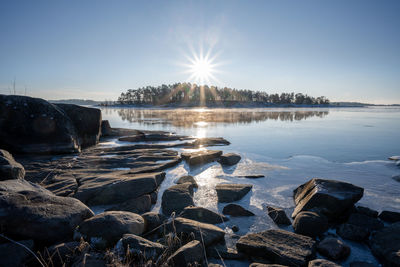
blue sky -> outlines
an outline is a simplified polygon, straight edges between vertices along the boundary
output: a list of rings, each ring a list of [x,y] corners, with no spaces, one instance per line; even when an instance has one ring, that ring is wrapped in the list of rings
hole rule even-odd
[[[23,94],[27,87],[27,95],[51,99],[71,98],[116,99],[121,92],[129,88],[186,81],[189,77],[182,64],[188,63],[187,56],[210,48],[218,65],[217,81],[211,81],[215,85],[241,89],[262,90],[272,93],[286,91],[304,92],[314,96],[324,95],[335,101],[357,101],[375,103],[400,103],[400,1],[171,1],[15,1],[2,0],[0,4],[0,93],[8,93],[15,76],[18,93]]]

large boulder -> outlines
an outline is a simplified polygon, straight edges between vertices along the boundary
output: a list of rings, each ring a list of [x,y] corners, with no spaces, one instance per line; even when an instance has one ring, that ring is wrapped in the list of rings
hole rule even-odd
[[[374,255],[378,258],[386,265],[383,266],[400,266],[400,222],[391,225],[382,229],[371,234],[370,243],[370,247]]]
[[[241,199],[252,189],[252,185],[250,184],[218,184],[216,187],[217,196],[218,198],[218,202],[224,203],[236,201]]]
[[[25,170],[23,166],[19,163],[15,161],[13,157],[8,151],[0,149],[0,180],[17,179],[23,179],[25,175]]]
[[[23,153],[38,153],[42,154],[51,153],[68,153],[79,152],[80,148],[77,134],[74,126],[71,120],[62,109],[42,99],[23,96],[7,95],[0,95],[0,147],[8,150],[12,152]]]
[[[221,214],[212,211],[202,207],[196,207],[191,206],[184,208],[182,212],[179,216],[185,218],[205,223],[214,224],[218,224],[229,220],[227,217]]]
[[[306,211],[304,211],[299,213],[296,217],[293,222],[293,226],[294,230],[296,233],[306,235],[311,237],[315,237],[320,235],[326,231],[327,229],[328,231],[329,224],[328,226],[328,221],[325,217],[318,214],[314,212]]]
[[[294,219],[301,211],[313,211],[325,216],[330,220],[335,221],[342,218],[347,212],[353,208],[355,203],[363,196],[364,189],[351,184],[339,181],[314,178],[306,183],[300,186],[294,190],[294,200],[296,206],[292,215]]]
[[[122,238],[118,242],[116,246],[120,251],[120,252],[125,254],[129,248],[129,254],[136,256],[142,256],[147,258],[151,258],[156,260],[160,254],[164,251],[165,247],[159,243],[153,242],[142,237],[132,234],[124,234]]]
[[[145,229],[144,219],[139,215],[131,212],[113,211],[107,211],[99,214],[82,222],[77,228],[74,235],[74,239],[78,240],[82,237],[97,248],[101,249],[108,248],[115,245],[119,239],[121,239],[124,234],[130,234],[141,235]]]
[[[54,104],[63,110],[72,121],[78,136],[78,140],[81,147],[83,148],[97,144],[99,140],[101,132],[101,126],[102,118],[100,109],[94,108],[85,107],[72,104]]]
[[[251,233],[241,237],[236,244],[238,251],[250,256],[258,257],[279,264],[291,266],[304,266],[314,256],[315,242],[312,238],[286,231],[273,229],[258,233]]]
[[[38,185],[22,180],[8,180],[0,182],[0,224],[5,235],[19,239],[30,239],[44,243],[51,244],[57,241],[72,239],[74,229],[83,221],[93,216],[93,212],[85,205],[75,198],[54,196],[54,194]]]
[[[196,263],[200,263],[203,261],[204,257],[204,251],[202,246],[200,242],[196,240],[193,240],[180,248],[173,254],[167,259],[167,262],[168,266],[191,266],[191,264]]]
[[[162,197],[162,201],[161,205],[163,213],[168,216],[173,212],[178,214],[183,211],[184,208],[190,206],[194,205],[193,198],[193,185],[190,183],[186,183],[182,184],[179,184],[172,186],[164,191]]]

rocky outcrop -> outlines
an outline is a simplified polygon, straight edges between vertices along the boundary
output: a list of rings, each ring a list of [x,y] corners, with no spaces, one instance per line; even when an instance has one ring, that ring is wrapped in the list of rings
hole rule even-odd
[[[175,185],[165,190],[162,196],[162,204],[161,202],[162,211],[165,215],[169,216],[172,212],[176,212],[178,214],[183,211],[184,208],[190,206],[194,205],[193,198],[193,185],[189,183]]]
[[[213,224],[218,224],[229,220],[227,217],[221,214],[212,211],[202,207],[196,207],[191,206],[184,208],[182,212],[179,215],[179,217],[185,218],[197,221],[204,223]]]
[[[191,266],[191,264],[196,263],[200,264],[203,261],[204,257],[204,251],[200,242],[196,240],[193,240],[180,248],[173,254],[168,258],[167,262],[168,266]]]
[[[236,204],[227,204],[223,209],[223,214],[232,216],[233,217],[239,217],[250,216],[254,216],[254,213],[250,212],[252,211],[247,210],[241,206]]]
[[[48,177],[42,184],[44,188],[45,188],[53,193],[58,196],[71,196],[77,191],[78,187],[78,183],[76,178],[72,175],[63,175],[59,176],[57,175],[52,177]]]
[[[191,166],[195,166],[212,162],[216,160],[222,155],[222,151],[216,150],[201,150],[203,151],[191,152],[187,152],[181,153],[181,157]]]
[[[325,217],[318,214],[314,212],[306,211],[304,211],[299,213],[296,217],[293,222],[293,226],[294,230],[296,233],[306,235],[311,237],[315,237],[322,234],[323,233],[328,229],[328,221]]]
[[[241,237],[236,244],[238,251],[250,256],[259,257],[274,263],[291,266],[304,266],[313,257],[315,242],[312,238],[281,230],[269,230],[259,233],[251,233]]]
[[[44,243],[54,243],[60,240],[67,240],[72,238],[74,229],[78,225],[84,220],[93,216],[93,212],[85,205],[75,198],[56,196],[49,191],[35,184],[22,180],[8,180],[0,182],[0,224],[2,227],[2,231],[5,235],[19,239],[30,239]]]
[[[25,170],[23,166],[19,163],[15,161],[13,157],[8,151],[0,149],[0,180],[17,179],[23,179],[25,175]]]
[[[233,153],[227,153],[222,155],[221,155],[218,161],[220,163],[223,165],[231,166],[236,164],[241,160],[241,156],[237,154]]]
[[[267,206],[267,211],[270,218],[278,225],[290,225],[291,223],[290,219],[287,216],[284,210],[282,209],[270,206]]]
[[[320,242],[317,247],[318,252],[322,255],[334,261],[346,259],[349,255],[351,250],[350,251],[350,247],[340,240],[336,238],[331,237],[327,237]]]
[[[216,187],[218,202],[224,203],[236,201],[241,199],[252,189],[252,185],[250,184],[218,184]]]
[[[391,225],[373,233],[372,234],[370,240],[370,247],[374,255],[381,260],[384,264],[384,266],[400,266],[400,222]]]
[[[146,257],[148,259],[152,259],[156,260],[163,251],[164,251],[165,247],[158,243],[154,242],[133,234],[125,234],[118,242],[116,246],[118,248],[122,251],[119,252],[124,255],[128,250],[130,254],[137,257],[138,256]]]
[[[178,179],[176,183],[177,184],[190,183],[192,184],[194,188],[198,188],[198,186],[193,176],[187,175],[188,176],[183,176]]]
[[[82,237],[97,248],[102,249],[108,248],[114,246],[119,239],[121,239],[124,234],[131,234],[140,235],[144,232],[145,226],[144,219],[139,215],[131,212],[113,211],[108,211],[97,215],[82,222],[77,228],[74,235],[74,239],[78,240]]]
[[[356,202],[363,196],[363,188],[355,186],[351,184],[339,181],[314,178],[306,183],[300,186],[294,190],[294,199],[296,207],[292,215],[293,218],[297,216],[301,211],[313,211],[325,216],[330,220],[335,221],[339,219],[343,219],[347,212],[351,210]]]

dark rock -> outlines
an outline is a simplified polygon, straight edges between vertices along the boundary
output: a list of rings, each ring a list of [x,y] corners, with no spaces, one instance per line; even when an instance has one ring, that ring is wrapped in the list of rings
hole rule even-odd
[[[98,143],[100,137],[101,131],[101,126],[102,118],[100,109],[94,108],[85,107],[72,104],[54,104],[63,110],[67,115],[71,119],[76,131],[78,138],[79,143],[82,148],[95,145]]]
[[[104,253],[96,252],[92,252],[92,251],[89,253],[84,253],[81,258],[80,256],[72,265],[72,267],[116,267],[121,265],[115,264],[108,264],[106,257]]]
[[[221,165],[226,165],[231,166],[236,164],[241,160],[241,156],[237,154],[233,153],[227,153],[222,155],[221,155],[219,159],[219,163],[223,164]]]
[[[327,237],[320,242],[317,247],[318,252],[322,255],[334,261],[346,259],[350,254],[350,247],[344,243],[340,240],[336,238],[331,237]]]
[[[243,253],[249,256],[260,257],[275,263],[292,266],[303,266],[313,257],[315,242],[312,238],[300,235],[283,230],[277,230],[273,229],[258,233],[251,233],[241,237],[236,244],[238,251]]]
[[[313,260],[308,263],[308,267],[341,267],[341,265],[339,265],[333,262],[323,259],[316,259],[314,260]]]
[[[190,165],[192,166],[204,164],[215,161],[217,159],[222,155],[222,151],[216,150],[201,150],[203,151],[193,152],[187,152],[181,153],[181,157]]]
[[[143,133],[139,133],[139,134],[128,136],[126,136],[118,138],[119,141],[131,142],[135,142],[144,141],[145,139],[145,135]]]
[[[400,266],[400,222],[392,224],[391,225],[375,232],[371,234],[370,243],[370,248],[374,255],[384,263],[384,266]]]
[[[173,254],[168,258],[167,262],[168,266],[188,266],[193,263],[201,263],[205,257],[203,249],[200,242],[196,240],[193,240],[180,248]]]
[[[139,215],[131,212],[113,211],[107,211],[109,212],[104,212],[82,222],[75,231],[74,238],[78,240],[82,237],[97,248],[101,249],[108,248],[115,245],[116,242],[125,234],[130,234],[141,235],[144,231],[145,224],[143,218]]]
[[[28,250],[20,245],[13,243],[2,243],[4,244],[0,244],[0,266],[26,266],[25,262],[28,260],[31,255]],[[24,241],[19,241],[17,242],[25,246],[31,250],[33,249],[34,243],[32,240],[22,240]]]
[[[351,184],[339,181],[314,178],[306,183],[300,186],[294,190],[294,199],[296,206],[292,216],[294,218],[302,211],[313,211],[326,216],[330,220],[335,221],[343,217],[347,211],[351,210],[354,205],[363,195],[364,189]]]
[[[376,218],[375,218],[358,213],[353,213],[349,218],[348,222],[347,223],[354,225],[355,225],[368,229],[369,232],[380,229],[382,229],[384,226],[382,222]]]
[[[392,223],[396,222],[400,222],[400,214],[399,212],[389,211],[383,211],[379,214],[379,218],[384,221]]]
[[[46,262],[51,262],[53,266],[70,266],[78,258],[84,253],[89,251],[90,245],[86,242],[79,242],[74,241],[70,242],[57,244],[45,250],[43,254]]]
[[[240,175],[236,177],[241,178],[246,178],[253,179],[264,178],[265,176],[266,175],[257,174],[255,175]]]
[[[210,257],[218,259],[223,258],[221,259],[232,260],[238,260],[245,259],[247,255],[240,253],[234,248],[227,247],[225,243],[218,243],[213,245],[206,248],[206,253],[208,257]]]
[[[341,237],[345,239],[356,241],[362,241],[367,239],[369,235],[369,230],[366,228],[346,223],[341,225],[340,225],[337,230],[337,234]]]
[[[252,185],[250,184],[218,184],[216,187],[218,202],[219,202],[223,203],[236,201],[241,199],[252,189]]]
[[[151,204],[155,204],[157,203],[158,195],[158,190],[156,190],[150,193],[151,203]]]
[[[18,239],[30,239],[47,244],[53,244],[58,241],[72,239],[74,228],[84,220],[93,216],[93,212],[85,205],[75,198],[56,196],[49,191],[35,184],[22,180],[16,180],[0,181],[0,224],[2,227],[2,233],[7,236]]]
[[[6,149],[11,152],[36,154],[55,153],[70,153],[79,152],[80,150],[77,134],[74,126],[70,118],[61,109],[42,99],[23,96],[5,95],[0,95],[0,147]]]
[[[189,183],[185,183],[176,185],[175,185],[165,190],[162,196],[162,204],[161,202],[162,211],[165,215],[169,216],[172,212],[176,212],[178,214],[183,211],[184,208],[190,206],[194,205],[193,198],[193,185]]]
[[[146,194],[141,196],[140,197],[129,200],[117,205],[110,208],[105,211],[128,211],[133,213],[142,214],[142,213],[150,211],[151,207],[151,199],[150,195]]]
[[[167,219],[167,217],[162,214],[157,213],[153,212],[149,212],[142,214],[142,216],[145,222],[145,232],[149,232],[154,230],[156,228],[163,224]]]
[[[240,230],[238,226],[234,225],[233,224],[232,228],[231,228],[233,232],[238,232]]]
[[[290,225],[291,223],[290,219],[287,216],[284,210],[282,209],[270,206],[267,206],[267,209],[269,217],[278,225]]]
[[[299,213],[296,217],[293,222],[293,226],[294,230],[296,233],[306,235],[311,237],[315,237],[320,235],[325,232],[328,228],[329,227],[327,218],[318,214],[314,212],[306,211],[304,211]]]
[[[236,204],[227,204],[223,209],[223,214],[228,215],[235,217],[248,216],[254,216],[254,213],[245,209],[241,206]]]
[[[23,166],[19,163],[15,161],[13,157],[8,151],[0,149],[0,180],[17,179],[23,179],[25,175],[25,170]]]
[[[229,220],[227,217],[221,214],[212,211],[202,207],[195,207],[191,206],[189,207],[185,207],[182,212],[179,216],[185,218],[205,223],[214,224],[218,224]]]
[[[59,176],[57,175],[45,180],[44,188],[45,188],[53,193],[58,196],[71,196],[77,191],[78,187],[78,183],[74,176],[72,175],[65,175]]]
[[[198,188],[198,186],[193,176],[187,175],[189,176],[183,176],[178,179],[176,183],[177,184],[190,183],[192,184],[194,188]]]
[[[355,261],[350,263],[350,267],[375,267],[375,265],[371,263],[367,262],[359,261]]]
[[[391,177],[393,178],[391,179],[393,179],[398,182],[400,182],[400,175],[395,175]]]
[[[108,120],[102,120],[101,125],[101,136],[107,136],[112,133],[112,129]]]
[[[122,248],[121,254],[125,254],[128,248],[130,253],[136,256],[141,255],[148,259],[152,259],[156,260],[160,254],[164,251],[165,247],[158,243],[154,242],[133,234],[124,234],[116,246],[118,248]]]
[[[251,267],[286,267],[286,265],[275,264],[271,264],[257,263],[252,263],[248,266]]]
[[[378,216],[378,211],[370,209],[371,208],[361,206],[357,206],[356,208],[356,212],[370,217],[377,218]]]
[[[207,146],[213,146],[226,145],[230,145],[230,142],[221,137],[214,138],[210,138],[204,137],[206,138],[199,138],[195,140],[192,144],[194,147]]]

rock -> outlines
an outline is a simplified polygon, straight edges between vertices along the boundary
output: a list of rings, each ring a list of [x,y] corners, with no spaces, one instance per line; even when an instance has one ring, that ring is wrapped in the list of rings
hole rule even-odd
[[[379,214],[379,218],[384,221],[392,223],[396,222],[400,222],[400,214],[399,212],[389,211],[383,211]]]
[[[236,244],[238,251],[250,256],[259,257],[272,262],[284,265],[293,266],[303,266],[313,257],[315,244],[312,238],[300,235],[283,230],[278,230],[274,229],[258,233],[251,233],[241,237]]]
[[[101,136],[107,136],[112,133],[112,129],[108,120],[102,120],[101,125]]]
[[[73,242],[62,243],[52,246],[44,251],[43,254],[45,258],[45,262],[51,262],[53,266],[69,266],[78,258],[84,253],[89,251],[90,246],[87,242],[83,242],[71,241]]]
[[[400,166],[400,160],[398,160],[397,162],[396,160],[396,164],[395,162],[396,166]]]
[[[351,184],[339,181],[314,178],[306,183],[300,186],[294,190],[294,199],[296,206],[292,216],[294,218],[302,211],[313,211],[326,216],[329,220],[336,221],[345,215],[363,195],[364,189]]]
[[[375,232],[371,234],[370,241],[370,248],[374,255],[384,263],[384,266],[400,266],[400,221],[389,226]]]
[[[173,231],[173,225],[175,228],[177,233],[183,233],[189,236],[192,232],[196,240],[203,241],[205,246],[218,242],[224,239],[225,232],[218,227],[211,224],[207,224],[184,218],[178,217],[166,226],[168,231]]]
[[[254,216],[254,213],[245,209],[241,206],[236,204],[227,204],[223,209],[223,214],[228,215],[235,217],[248,216]]]
[[[245,178],[254,179],[263,178],[266,176],[261,174],[257,174],[255,175],[240,175],[236,177],[241,178]]]
[[[221,155],[219,159],[219,163],[223,164],[221,165],[226,165],[231,166],[236,164],[241,160],[241,156],[237,154],[233,153],[227,153],[222,155]]]
[[[116,242],[125,234],[130,234],[141,235],[144,231],[145,224],[144,223],[144,219],[139,215],[131,212],[113,211],[107,211],[109,212],[104,212],[82,222],[75,231],[74,238],[78,240],[82,237],[97,248],[101,249],[108,248],[115,245]]]
[[[367,262],[359,261],[355,261],[350,263],[350,267],[375,267],[375,265],[371,263]]]
[[[78,188],[78,183],[76,178],[72,175],[64,175],[60,176],[56,175],[46,180],[45,184],[43,184],[44,188],[45,188],[53,193],[58,196],[71,196],[76,192]]]
[[[378,211],[370,209],[371,208],[361,206],[357,206],[356,208],[356,212],[373,218],[377,218],[378,216]]]
[[[27,249],[19,245],[9,242],[11,243],[6,243],[0,244],[0,266],[26,266],[25,262],[32,256]],[[25,246],[31,250],[33,250],[34,242],[31,240],[23,240],[17,242]]]
[[[72,264],[72,267],[116,267],[121,265],[115,264],[107,264],[107,258],[105,254],[103,253],[95,252],[91,252],[89,253],[85,253],[76,261]]]
[[[180,248],[173,254],[167,259],[167,262],[168,266],[190,266],[190,264],[195,263],[201,263],[205,257],[203,249],[200,242],[196,240],[193,240]]]
[[[158,190],[156,190],[150,193],[151,203],[151,204],[155,204],[157,203],[158,195]]]
[[[23,96],[7,95],[0,95],[0,147],[14,153],[46,154],[47,153],[70,153],[79,152],[80,150],[77,134],[74,126],[70,118],[61,109],[42,99]]]
[[[234,248],[227,247],[226,243],[220,243],[222,242],[215,244],[206,248],[206,253],[208,257],[210,257],[218,259],[237,260],[245,259],[247,255],[240,253]]]
[[[391,179],[393,179],[398,182],[400,182],[400,175],[395,175],[391,177],[393,178]]]
[[[366,228],[346,223],[341,225],[340,225],[336,231],[339,236],[345,239],[356,241],[362,241],[368,238],[369,234],[369,230]]]
[[[23,166],[19,163],[15,161],[13,157],[8,151],[1,149],[0,150],[0,180],[17,179],[23,179],[25,175],[25,170]]]
[[[162,204],[161,202],[162,211],[165,215],[169,216],[172,212],[176,212],[178,214],[183,211],[184,208],[190,206],[194,205],[193,198],[193,185],[189,183],[175,185],[165,190],[162,196]]]
[[[287,216],[284,210],[282,209],[270,206],[267,206],[267,209],[269,217],[278,225],[290,225],[291,223],[290,219]]]
[[[217,159],[222,155],[222,151],[216,150],[201,150],[203,151],[193,152],[187,152],[181,153],[181,157],[191,166],[199,165],[204,164],[215,161]]]
[[[80,179],[80,185],[74,197],[89,205],[107,205],[120,203],[124,202],[128,199],[136,198],[145,194],[148,194],[154,191],[158,186],[158,181],[163,179],[166,173],[162,172],[160,173],[134,174],[127,177],[113,176],[112,173],[106,173],[102,175],[98,175],[97,177],[89,177]]]
[[[311,237],[315,237],[320,235],[326,231],[327,229],[328,231],[329,224],[328,226],[328,221],[325,217],[318,214],[314,212],[306,211],[304,211],[299,213],[296,217],[293,222],[293,226],[294,230],[296,233],[306,235]]]
[[[150,211],[151,207],[151,199],[150,195],[146,194],[141,196],[137,198],[132,199],[112,207],[106,210],[107,211],[128,211],[133,213],[142,214],[142,213]]]
[[[145,135],[143,133],[139,133],[139,134],[127,136],[122,137],[118,138],[119,141],[130,142],[137,142],[144,141],[145,139]]]
[[[85,107],[77,105],[71,104],[54,104],[63,110],[67,115],[71,119],[76,131],[78,138],[79,143],[82,148],[95,145],[99,142],[101,131],[101,126],[102,118],[100,109],[94,108]]]
[[[116,246],[118,248],[122,247],[121,254],[124,255],[128,249],[130,253],[136,256],[140,255],[148,259],[152,259],[156,260],[159,256],[165,249],[165,247],[158,243],[154,242],[133,234],[124,234],[122,238],[121,238]]]
[[[236,201],[241,199],[252,189],[252,185],[248,184],[218,184],[216,187],[218,202],[224,203]]]
[[[234,225],[233,224],[232,228],[231,228],[233,232],[238,232],[240,230],[238,226]]]
[[[387,159],[391,160],[396,161],[400,160],[400,156],[392,156]]]
[[[334,261],[346,259],[350,254],[350,247],[344,243],[340,240],[336,238],[331,237],[327,237],[320,242],[317,247],[318,252],[322,255]]]
[[[194,188],[198,188],[198,186],[193,176],[187,175],[189,176],[183,176],[178,179],[176,183],[177,184],[190,183],[192,184]]]
[[[308,263],[308,267],[341,267],[341,265],[339,265],[333,262],[323,259],[316,259],[314,260],[313,260]]]
[[[382,222],[376,218],[375,218],[358,213],[355,213],[351,214],[347,223],[368,229],[369,232],[380,229],[382,229],[384,226]]]
[[[286,267],[286,265],[275,264],[271,264],[257,263],[252,263],[248,266],[251,267]]]
[[[214,224],[218,224],[229,220],[227,217],[221,214],[212,211],[202,207],[195,207],[191,206],[189,207],[185,207],[182,212],[178,216],[181,217],[201,222],[205,223]]]
[[[218,138],[199,138],[195,140],[192,144],[192,146],[197,147],[204,146],[215,146],[226,145],[230,145],[230,142],[221,137],[216,137]]]
[[[54,196],[54,194],[38,185],[22,180],[16,180],[0,181],[0,224],[2,227],[2,233],[9,237],[17,239],[31,239],[46,244],[53,244],[58,241],[72,239],[74,228],[84,220],[93,216],[93,212],[85,205],[75,198]]]
[[[149,212],[142,214],[142,216],[145,222],[145,231],[146,233],[152,231],[156,228],[163,224],[167,219],[167,217],[162,214],[157,213],[153,212]]]

